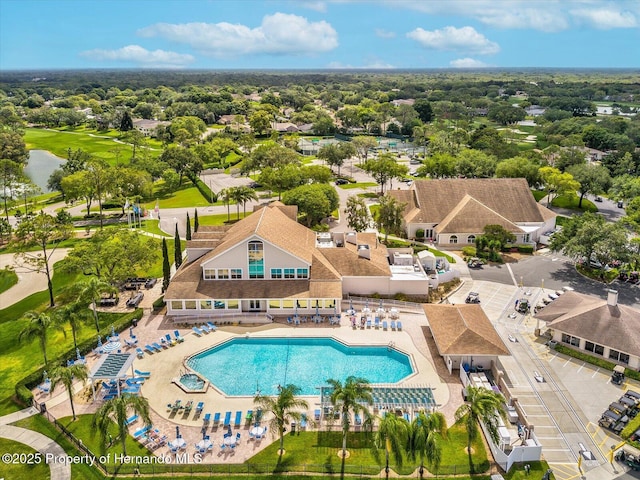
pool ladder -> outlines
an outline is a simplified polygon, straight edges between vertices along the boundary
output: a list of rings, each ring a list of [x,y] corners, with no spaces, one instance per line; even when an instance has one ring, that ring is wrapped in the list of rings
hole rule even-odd
[[[387,350],[390,351],[394,349],[395,349],[395,343],[394,341],[390,341],[387,346]]]

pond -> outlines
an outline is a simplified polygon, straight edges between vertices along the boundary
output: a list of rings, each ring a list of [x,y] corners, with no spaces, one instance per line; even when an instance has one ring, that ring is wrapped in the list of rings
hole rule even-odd
[[[27,166],[24,169],[25,174],[30,178],[32,182],[40,187],[43,192],[47,192],[47,182],[52,172],[66,162],[66,160],[44,150],[30,150],[30,155]]]

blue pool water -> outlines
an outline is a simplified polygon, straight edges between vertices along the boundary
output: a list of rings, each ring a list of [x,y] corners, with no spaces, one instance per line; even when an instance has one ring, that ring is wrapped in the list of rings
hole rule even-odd
[[[348,346],[329,338],[236,338],[187,359],[187,364],[227,395],[252,396],[259,390],[262,394],[276,395],[279,385],[294,384],[301,388],[301,395],[319,395],[318,387],[326,385],[326,380],[331,378],[343,381],[350,375],[366,378],[370,383],[394,383],[413,373],[409,356],[388,347],[370,347]]]
[[[201,379],[198,375],[192,374],[185,374],[180,377],[180,383],[186,387],[191,390],[202,390],[204,387],[205,381]]]

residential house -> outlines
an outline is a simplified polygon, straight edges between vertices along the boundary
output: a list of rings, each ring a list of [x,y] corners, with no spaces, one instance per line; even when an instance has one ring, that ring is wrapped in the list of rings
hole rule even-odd
[[[155,137],[157,132],[157,127],[162,125],[166,126],[171,124],[171,122],[165,121],[152,120],[144,119],[133,119],[133,128],[141,132],[147,137]]]
[[[497,178],[489,179],[462,179],[416,180],[409,190],[392,190],[387,194],[406,204],[403,219],[408,238],[416,238],[416,232],[421,229],[424,233],[424,237],[443,247],[474,244],[476,237],[482,234],[486,225],[500,225],[515,235],[517,244],[532,244],[538,241],[542,233],[554,229],[556,214],[536,202],[525,179]]]
[[[596,357],[608,360],[634,370],[640,370],[640,311],[627,306],[618,304],[618,291],[609,290],[607,300],[571,291],[565,293],[535,314],[536,319],[546,322],[546,327],[551,330],[552,340]]]
[[[329,314],[340,311],[343,295],[350,294],[368,295],[375,293],[390,295],[402,292],[412,295],[426,296],[428,291],[428,277],[417,262],[393,261],[393,253],[377,241],[376,234],[351,232],[331,233],[327,232],[317,233],[298,223],[296,206],[286,206],[279,202],[272,202],[231,226],[217,227],[201,226],[187,245],[187,259],[174,275],[165,294],[168,315],[223,317],[227,316],[250,317],[253,322],[267,321],[269,316],[316,313]]]

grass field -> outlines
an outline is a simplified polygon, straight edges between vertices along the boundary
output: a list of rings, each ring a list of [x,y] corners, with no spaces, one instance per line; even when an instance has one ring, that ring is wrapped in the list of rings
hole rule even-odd
[[[6,268],[1,270],[0,271],[0,293],[4,292],[10,288],[18,282],[18,277],[16,273],[12,270]]]
[[[32,456],[24,459],[31,459],[35,462],[29,464],[26,462],[16,461],[15,463],[3,462],[0,465],[0,474],[5,478],[13,480],[30,480],[35,479],[42,480],[46,480],[50,479],[50,471],[49,466],[45,463],[44,458]],[[7,453],[14,455],[33,455],[36,451],[26,445],[6,439],[0,438],[0,452]],[[20,460],[19,456],[16,460]]]
[[[204,216],[199,216],[199,225],[202,226],[223,225],[228,223],[228,216],[225,212],[225,214],[210,215]],[[236,209],[232,207],[230,213],[230,223],[235,223],[237,220],[237,214]],[[240,219],[245,218],[241,207],[240,212]],[[247,212],[248,216],[251,212]],[[191,220],[193,221],[193,217]]]
[[[164,187],[164,182],[160,180],[154,184],[153,199],[141,205],[148,209],[154,209],[157,201],[160,209],[165,208],[177,208],[192,207],[211,206],[210,201],[203,196],[190,180],[183,178],[182,185],[176,192],[171,193],[166,191]]]
[[[378,185],[377,183],[373,182],[362,182],[358,183],[350,183],[342,185],[338,185],[339,188],[347,190],[351,189],[360,188],[365,189],[369,187],[374,187]]]
[[[560,208],[582,211],[594,212],[594,213],[598,211],[597,207],[592,202],[585,198],[583,199],[581,208],[578,207],[579,199],[578,195],[574,194],[570,194],[568,195],[562,195],[555,198],[552,203],[552,206]]]
[[[114,130],[107,133],[81,129],[59,131],[49,129],[27,128],[25,132],[25,140],[28,149],[46,150],[62,158],[67,158],[69,147],[73,150],[81,149],[112,164],[128,164],[132,155],[132,146],[116,142]],[[161,146],[157,141],[147,140],[149,147],[149,152],[152,157],[158,157],[161,153]]]

